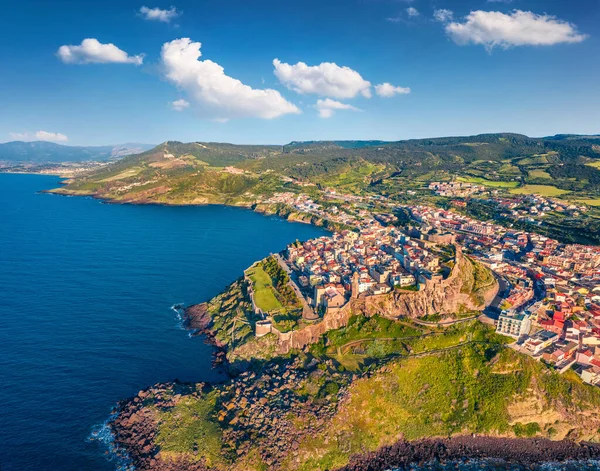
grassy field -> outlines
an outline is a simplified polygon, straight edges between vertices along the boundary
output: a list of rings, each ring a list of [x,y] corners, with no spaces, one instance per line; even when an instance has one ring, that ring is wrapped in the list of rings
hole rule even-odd
[[[133,167],[115,175],[99,180],[99,182],[108,182],[120,180],[132,177],[140,173],[143,169],[140,167]]]
[[[600,206],[600,198],[582,198],[578,199],[568,200],[574,202],[588,205],[593,206]]]
[[[518,186],[518,182],[506,181],[493,181],[478,177],[458,177],[457,180],[461,182],[479,184],[485,186],[493,187],[498,188],[514,188]]]
[[[220,428],[213,418],[217,395],[214,391],[200,398],[189,397],[178,403],[173,409],[159,414],[159,425],[157,443],[161,449],[161,454],[177,456],[182,454],[191,459],[205,458],[208,465],[217,465],[223,463],[223,458],[221,454],[222,442],[222,433]]]
[[[536,169],[534,170],[530,170],[529,173],[529,177],[532,179],[552,179],[552,177],[545,171],[540,169]]]
[[[246,272],[252,281],[253,285],[255,303],[260,309],[267,313],[279,310],[283,307],[274,294],[274,289],[270,276],[259,266],[254,266]]]
[[[550,197],[554,197],[563,195],[569,193],[569,191],[560,189],[554,186],[548,185],[528,185],[530,184],[510,190],[511,193],[516,194],[537,194],[543,196]]]
[[[600,160],[596,160],[598,161],[587,162],[586,165],[596,168],[600,169]]]

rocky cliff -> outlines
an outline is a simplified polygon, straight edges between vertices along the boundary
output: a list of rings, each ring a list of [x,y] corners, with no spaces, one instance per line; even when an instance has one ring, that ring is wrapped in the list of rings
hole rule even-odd
[[[483,310],[494,298],[498,292],[499,287],[491,271],[463,255],[461,248],[456,246],[455,266],[447,279],[427,283],[423,289],[417,292],[401,290],[395,290],[387,294],[352,299],[341,309],[327,313],[321,322],[284,334],[277,332],[281,352],[287,352],[291,349],[300,349],[317,342],[321,336],[330,330],[338,329],[347,325],[349,320],[353,315],[380,316],[395,319],[402,317],[417,318],[432,314],[452,314],[464,310]]]
[[[483,310],[494,298],[498,292],[499,286],[492,273],[486,268],[465,256],[460,247],[456,246],[455,266],[448,278],[437,282],[428,282],[422,290],[417,292],[397,291],[385,295],[368,297],[364,301],[364,312],[368,315],[378,315],[390,318],[397,318],[403,316],[417,318],[432,314],[450,315],[463,310]]]

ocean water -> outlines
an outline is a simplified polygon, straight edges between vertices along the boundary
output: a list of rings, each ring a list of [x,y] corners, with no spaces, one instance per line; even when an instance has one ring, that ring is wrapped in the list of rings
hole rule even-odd
[[[0,467],[1,471],[50,470],[115,470],[116,463],[107,461],[106,448],[88,438],[108,417],[115,403],[154,383],[171,380],[211,380],[219,377],[210,367],[211,349],[198,338],[190,338],[179,324],[173,304],[202,302],[217,294],[255,260],[282,249],[289,242],[320,236],[325,232],[317,228],[260,215],[247,210],[222,207],[170,207],[103,204],[90,198],[55,196],[38,192],[58,185],[57,177],[0,174]]]

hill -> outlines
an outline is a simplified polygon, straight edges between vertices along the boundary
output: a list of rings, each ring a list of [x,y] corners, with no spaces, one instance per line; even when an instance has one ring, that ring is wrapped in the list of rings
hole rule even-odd
[[[529,185],[553,187],[575,196],[592,197],[600,195],[600,147],[597,136],[556,136],[548,138],[532,138],[516,134],[488,134],[475,136],[420,139],[394,142],[374,141],[323,141],[293,142],[284,146],[251,146],[215,143],[185,143],[170,141],[135,156],[131,156],[75,181],[66,187],[66,191],[85,192],[109,199],[130,201],[187,204],[197,202],[256,202],[256,196],[283,188],[282,178],[328,186],[349,192],[390,194],[422,185],[429,181],[446,181],[460,178],[486,185],[509,189],[523,186],[526,193]]]
[[[399,350],[403,353],[371,365],[368,369],[347,370],[350,354],[343,355],[314,350],[309,353],[296,352],[289,357],[253,362],[251,369],[219,385],[170,383],[157,385],[120,404],[118,418],[111,425],[118,449],[125,451],[138,469],[206,470],[335,470],[347,465],[352,457],[406,440],[414,441],[429,437],[463,437],[467,435],[502,437],[507,447],[515,436],[594,441],[598,439],[600,390],[583,385],[574,374],[561,375],[505,346],[505,339],[493,333],[492,329],[476,322],[455,326],[445,331],[419,336],[421,326],[373,317],[359,325],[360,336],[386,327],[385,336],[396,331],[401,337]],[[367,349],[377,354],[387,339],[379,344]],[[334,341],[337,331],[330,331],[329,338]]]
[[[455,193],[441,194],[428,188],[431,182],[455,182],[474,187],[458,196],[464,212],[477,219],[493,220],[502,225],[540,233],[567,242],[600,243],[600,183],[600,142],[597,136],[560,135],[546,138],[531,138],[523,135],[502,133],[462,137],[448,137],[391,142],[377,141],[321,141],[293,142],[284,146],[239,145],[207,142],[185,143],[170,141],[144,152],[78,175],[55,193],[74,195],[90,195],[115,202],[150,204],[222,204],[261,208],[268,212],[289,214],[292,206],[263,204],[275,193],[305,193],[318,204],[327,206],[333,202],[325,196],[325,190],[377,199],[382,196],[392,203],[408,205],[424,204],[446,208],[457,203]],[[555,202],[544,199],[543,214],[536,218],[524,214],[532,205],[526,196],[535,194],[547,198],[560,198],[563,207],[554,212]],[[511,199],[515,214],[498,205]]]
[[[45,141],[24,142],[22,141],[14,141],[0,144],[0,162],[13,163],[43,164],[54,163],[96,161],[103,161],[122,157],[126,155],[142,152],[153,146],[147,144],[129,143],[116,146],[67,146]]]

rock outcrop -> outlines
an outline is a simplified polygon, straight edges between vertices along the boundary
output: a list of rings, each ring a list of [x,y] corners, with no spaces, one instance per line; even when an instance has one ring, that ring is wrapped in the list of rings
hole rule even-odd
[[[378,315],[390,318],[397,318],[403,316],[417,318],[432,314],[452,314],[464,310],[482,310],[491,303],[498,291],[499,287],[495,279],[484,288],[481,293],[476,293],[475,280],[475,263],[463,254],[460,247],[456,246],[455,266],[447,279],[436,282],[428,282],[422,290],[417,292],[395,291],[386,295],[366,297],[364,304],[364,310],[367,315]]]
[[[281,333],[274,331],[279,337],[280,350],[284,353],[292,349],[301,349],[318,341],[320,337],[328,331],[346,326],[353,315],[365,315],[369,317],[376,315],[393,319],[404,317],[417,318],[432,314],[452,314],[458,312],[462,309],[471,310],[483,310],[495,297],[499,288],[495,278],[478,293],[474,293],[475,283],[475,263],[463,254],[461,248],[457,246],[454,267],[448,278],[435,282],[428,282],[422,290],[416,292],[403,290],[396,290],[386,294],[351,299],[342,309],[326,313],[321,322],[287,333]]]

